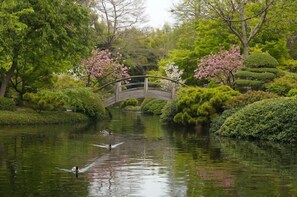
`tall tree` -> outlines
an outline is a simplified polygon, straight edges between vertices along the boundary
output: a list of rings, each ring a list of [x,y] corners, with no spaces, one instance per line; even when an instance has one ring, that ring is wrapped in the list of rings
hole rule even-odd
[[[266,21],[266,18],[270,8],[274,1],[275,0],[224,0],[220,1],[214,0],[204,0],[207,6],[219,16],[227,25],[233,34],[237,36],[240,41],[242,45],[245,57],[247,57],[249,53],[249,44],[254,37],[259,33],[263,25]]]
[[[204,1],[202,0],[183,0],[178,3],[173,5],[171,12],[175,15],[179,22],[183,22],[183,23],[193,19],[197,19],[202,18],[207,16],[208,14],[206,11],[206,7]]]
[[[5,66],[1,66],[1,83],[0,96],[4,96],[9,82],[16,73],[13,86],[17,88],[26,86],[28,82],[34,80],[34,76],[37,77],[48,76],[54,72],[60,72],[71,67],[71,65],[86,55],[93,44],[90,38],[92,31],[90,24],[89,10],[85,7],[72,0],[15,0],[17,1],[4,0],[0,5],[0,19],[4,27],[1,28],[1,42],[4,43],[5,50],[0,53],[0,58]],[[7,15],[11,20],[6,22]],[[41,76],[36,76],[37,72]]]
[[[112,49],[114,43],[120,36],[124,29],[128,29],[132,27],[137,24],[139,24],[145,21],[144,10],[145,8],[143,0],[95,0],[95,10],[98,14],[98,20],[103,22],[105,28],[100,36],[102,37],[103,44],[105,48]]]

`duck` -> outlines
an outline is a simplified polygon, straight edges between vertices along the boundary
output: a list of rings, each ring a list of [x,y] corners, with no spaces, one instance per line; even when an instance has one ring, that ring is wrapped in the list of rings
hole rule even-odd
[[[101,130],[100,133],[104,136],[113,135],[113,133],[112,132],[105,129]]]
[[[107,148],[105,149],[111,150],[124,143],[125,142],[121,142],[113,145],[111,144],[101,145],[95,144],[91,144],[91,145],[102,148]]]
[[[71,169],[67,169],[61,168],[56,167],[56,169],[63,171],[68,172],[75,174],[76,174],[76,176],[80,173],[84,173],[91,169],[92,168],[97,164],[100,162],[102,162],[108,159],[109,157],[108,153],[107,155],[105,155],[96,159],[95,161],[89,164],[82,168],[80,168],[77,166],[72,167]]]

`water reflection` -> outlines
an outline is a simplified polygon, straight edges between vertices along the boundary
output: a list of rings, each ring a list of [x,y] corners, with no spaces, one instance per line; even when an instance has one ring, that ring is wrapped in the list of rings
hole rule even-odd
[[[90,144],[93,146],[103,148],[110,150],[111,150],[119,146],[120,145],[121,145],[125,142],[119,142],[121,143],[113,144],[108,144],[102,145],[94,144]]]
[[[297,196],[297,146],[262,142],[252,142],[221,138],[209,135],[206,129],[202,128],[167,127],[160,125],[158,117],[146,116],[136,113],[125,113],[113,112],[113,120],[89,125],[63,125],[39,127],[0,127],[0,196],[133,196],[170,196],[293,196]],[[74,165],[79,167],[79,177],[75,177],[70,169]],[[106,151],[106,145],[115,145],[120,142],[125,142],[110,151]],[[101,131],[106,130],[106,135]]]
[[[109,155],[105,155],[101,156],[102,157],[96,159],[91,163],[82,168],[80,168],[77,166],[72,167],[71,169],[67,169],[56,167],[56,169],[66,172],[68,172],[76,174],[77,177],[78,175],[78,174],[87,172],[88,171],[92,168],[99,164],[100,163],[108,159],[109,157]]]

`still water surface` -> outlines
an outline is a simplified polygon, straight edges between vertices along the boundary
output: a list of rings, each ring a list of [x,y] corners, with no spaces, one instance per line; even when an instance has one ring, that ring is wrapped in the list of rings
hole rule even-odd
[[[113,196],[117,197],[128,196],[144,197],[225,196],[285,196],[297,196],[297,149],[295,145],[285,145],[272,143],[239,141],[210,136],[206,131],[200,128],[167,127],[160,125],[158,117],[147,116],[134,112],[113,112],[113,120],[89,125],[68,125],[33,127],[0,127],[0,197],[29,196],[76,196],[80,197],[89,196]],[[115,144],[121,142],[125,142],[114,149],[110,150],[95,146],[91,144]],[[77,165],[86,171],[77,175],[66,171]],[[104,136],[99,132],[104,129],[109,129],[114,133],[110,136]]]

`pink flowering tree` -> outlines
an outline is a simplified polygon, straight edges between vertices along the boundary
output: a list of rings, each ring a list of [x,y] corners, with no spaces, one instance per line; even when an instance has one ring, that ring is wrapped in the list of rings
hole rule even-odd
[[[120,63],[121,55],[119,54],[118,53],[116,57],[112,57],[111,51],[107,50],[100,50],[96,49],[92,51],[92,55],[89,59],[83,60],[82,64],[83,66],[83,70],[86,82],[86,86],[90,86],[94,84],[95,83],[103,84],[111,81],[117,79],[129,77],[128,71],[127,67]]]
[[[230,50],[229,51],[223,50],[217,53],[218,54],[210,55],[206,56],[201,59],[197,69],[195,71],[195,78],[199,79],[206,78],[212,79],[217,81],[220,83],[234,87],[235,79],[235,73],[239,68],[242,64],[244,59],[242,55],[240,54],[240,50],[238,46],[232,46]]]

